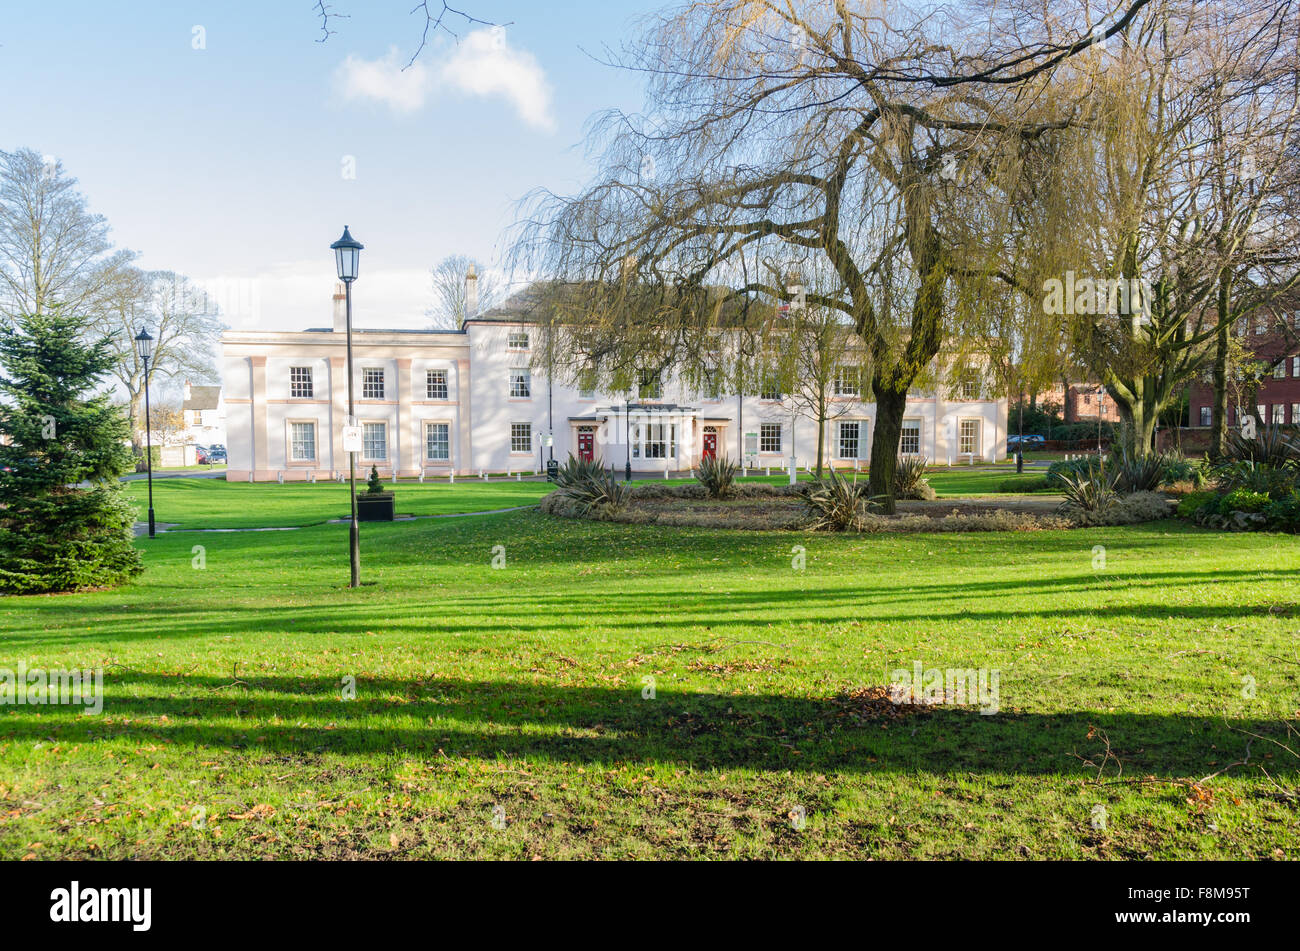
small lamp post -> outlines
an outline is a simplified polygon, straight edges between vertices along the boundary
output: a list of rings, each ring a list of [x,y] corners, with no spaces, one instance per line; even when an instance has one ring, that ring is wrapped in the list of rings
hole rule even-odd
[[[148,537],[155,538],[155,517],[152,494],[152,463],[150,409],[148,384],[150,364],[153,348],[153,338],[143,327],[134,339],[137,351],[144,367],[144,391],[146,407],[146,455],[148,490]]]
[[[359,270],[359,252],[365,246],[353,239],[346,225],[343,234],[340,239],[329,246],[335,251],[338,277],[345,285],[346,307],[346,357],[348,389],[348,426],[355,425],[353,353],[352,342],[352,296],[351,285],[357,279]],[[356,486],[356,451],[349,452],[351,517],[349,535],[350,563],[350,587],[355,588],[359,586],[360,561],[358,516]]]
[[[626,426],[626,450],[627,454],[626,458],[625,481],[630,482],[632,478],[632,471],[630,459],[631,442],[630,439],[630,401],[627,401],[625,406]]]
[[[1097,447],[1099,455],[1102,453],[1102,446],[1101,442],[1102,436],[1102,422],[1104,414],[1104,408],[1105,392],[1104,387],[1099,386],[1097,391],[1098,401],[1098,440]]]

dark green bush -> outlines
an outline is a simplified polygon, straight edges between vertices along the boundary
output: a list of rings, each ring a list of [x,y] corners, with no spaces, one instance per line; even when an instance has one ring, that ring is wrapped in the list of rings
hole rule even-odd
[[[1210,507],[1217,509],[1219,494],[1213,491],[1201,491],[1186,496],[1179,502],[1177,513],[1179,517],[1191,519],[1203,508]]]
[[[1267,526],[1273,530],[1294,533],[1300,533],[1300,490],[1293,490],[1290,494],[1282,499],[1271,502],[1264,510]]]
[[[803,492],[806,508],[811,520],[810,529],[828,531],[862,530],[870,504],[867,495],[867,482],[859,483],[856,477],[851,481],[840,475],[832,468],[828,472],[828,479],[808,484]]]

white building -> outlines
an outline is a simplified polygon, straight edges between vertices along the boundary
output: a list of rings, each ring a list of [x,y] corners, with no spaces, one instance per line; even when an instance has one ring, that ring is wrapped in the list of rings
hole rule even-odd
[[[789,399],[704,395],[688,392],[678,379],[662,379],[628,404],[622,396],[582,390],[529,366],[538,334],[525,313],[510,302],[464,321],[459,331],[353,330],[355,414],[364,434],[359,469],[376,466],[384,478],[541,471],[550,453],[562,462],[570,453],[641,473],[690,470],[707,454],[723,455],[759,467],[783,468],[793,456],[801,467],[816,461],[817,420],[795,414]],[[341,287],[335,292],[333,327],[294,332],[227,331],[222,338],[229,481],[333,479],[349,469],[341,438],[347,413],[346,318]],[[924,455],[936,463],[997,459],[1005,455],[1007,404],[1005,396],[967,391],[954,400],[936,392],[909,396],[900,452]],[[835,399],[834,419],[826,425],[825,460],[841,468],[867,464],[876,409],[847,390]],[[467,300],[476,299],[471,277]]]
[[[226,440],[225,410],[221,386],[194,386],[187,379],[184,384],[182,410],[185,442],[204,446],[224,445]]]

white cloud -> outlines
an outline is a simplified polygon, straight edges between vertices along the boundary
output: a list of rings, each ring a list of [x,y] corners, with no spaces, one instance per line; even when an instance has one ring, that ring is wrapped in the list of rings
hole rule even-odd
[[[502,98],[512,105],[519,118],[532,127],[550,132],[555,130],[555,121],[552,114],[552,92],[544,71],[532,53],[509,46],[504,27],[492,27],[471,32],[451,48],[450,55],[440,66],[430,68],[420,61],[405,70],[395,48],[379,59],[367,61],[350,55],[336,72],[336,80],[346,99],[375,101],[385,104],[395,112],[409,113],[421,109],[428,98],[447,92],[456,92],[484,98]]]
[[[404,71],[395,47],[385,56],[369,62],[350,54],[336,72],[336,82],[347,100],[372,100],[388,105],[394,112],[407,113],[421,109],[431,88],[431,73],[422,63],[416,63]]]

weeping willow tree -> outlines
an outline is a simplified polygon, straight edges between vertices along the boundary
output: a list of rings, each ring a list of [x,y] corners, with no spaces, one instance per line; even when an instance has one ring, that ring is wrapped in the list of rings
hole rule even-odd
[[[1100,32],[1080,5],[1067,4],[1065,20],[1029,4],[991,2],[952,9],[931,4],[798,4],[773,0],[705,0],[653,21],[619,63],[647,76],[647,114],[608,113],[594,121],[589,141],[598,169],[594,182],[577,196],[531,195],[515,249],[515,264],[553,278],[569,290],[571,324],[565,349],[614,386],[627,384],[631,366],[651,364],[705,368],[727,338],[740,341],[735,373],[745,375],[746,358],[792,294],[765,264],[803,258],[826,268],[837,280],[806,294],[806,305],[841,313],[868,358],[876,413],[869,492],[890,499],[908,390],[925,375],[996,269],[988,236],[952,222],[953,215],[1004,223],[1010,190],[997,176],[1013,155],[1068,126],[1071,118],[1044,114],[1040,99],[1058,65],[1124,26],[1147,0],[1122,6]]]
[[[1182,0],[1151,3],[1089,63],[1073,61],[1057,73],[1060,84],[1086,87],[1086,112],[1060,152],[1059,201],[1077,223],[1068,242],[1055,250],[1056,273],[1042,284],[1042,307],[1069,327],[1073,349],[1114,400],[1122,421],[1122,445],[1135,456],[1150,452],[1159,413],[1180,400],[1187,385],[1223,355],[1230,326],[1295,283],[1292,231],[1278,225],[1271,210],[1285,150],[1297,120],[1296,21],[1293,5],[1251,0],[1212,5]],[[1290,275],[1277,282],[1277,269],[1290,261]]]

